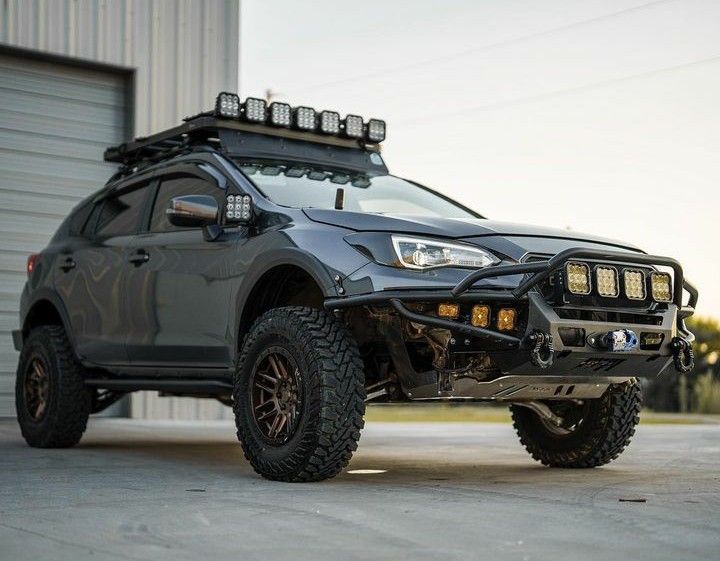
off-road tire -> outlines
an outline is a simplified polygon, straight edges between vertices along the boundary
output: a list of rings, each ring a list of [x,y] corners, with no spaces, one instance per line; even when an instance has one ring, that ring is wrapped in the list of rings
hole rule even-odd
[[[92,402],[92,392],[83,384],[82,367],[77,361],[70,343],[62,326],[48,325],[33,329],[24,343],[18,365],[16,384],[16,401],[17,417],[23,437],[30,446],[41,448],[61,448],[74,446],[79,442],[86,428]],[[33,359],[38,359],[44,363],[47,368],[49,387],[46,411],[41,419],[34,420],[26,405],[24,386],[26,372]]]
[[[618,457],[629,443],[637,425],[641,406],[641,389],[637,380],[617,386],[611,386],[601,398],[589,400],[588,409],[581,424],[569,435],[557,435],[552,433],[532,409],[512,404],[511,409],[514,426],[521,442],[533,458],[546,466],[566,468],[592,468],[606,464]]]
[[[344,325],[335,317],[325,311],[303,307],[282,307],[267,312],[255,322],[244,341],[234,382],[233,403],[238,438],[242,445],[245,456],[257,473],[268,479],[292,482],[320,481],[335,476],[347,465],[357,447],[364,421],[365,397],[363,365],[356,343]],[[270,348],[281,347],[295,359],[300,376],[303,396],[297,428],[287,442],[279,445],[272,445],[265,441],[252,412],[251,379],[263,352]]]

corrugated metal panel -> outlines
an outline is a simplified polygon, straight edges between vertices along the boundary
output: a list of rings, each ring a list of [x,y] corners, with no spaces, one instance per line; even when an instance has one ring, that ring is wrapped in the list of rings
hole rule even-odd
[[[217,91],[238,89],[239,0],[5,0],[0,3],[0,43],[134,70],[132,123],[135,135],[145,135],[176,124],[183,117],[211,107]],[[23,102],[20,91],[28,90],[38,97],[48,93],[43,76],[21,75],[14,87],[9,87],[6,72],[0,68],[0,91],[4,92],[2,101],[0,167],[2,171],[0,198],[0,269],[13,269],[0,276],[0,330],[10,330],[17,322],[17,297],[24,282],[24,273],[14,270],[22,266],[27,254],[44,245],[58,222],[77,200],[92,191],[110,174],[97,153],[97,147],[116,140],[126,124],[108,105],[109,90],[98,87],[97,82],[79,92],[73,77],[90,74],[58,66],[53,82],[57,99],[64,99],[62,118],[40,102],[33,112],[19,111]],[[151,418],[228,418],[228,410],[216,402],[205,400],[169,399],[139,394],[133,397],[133,415]],[[0,365],[17,360],[8,338],[0,332]],[[50,134],[44,124],[46,118],[58,118],[57,134]],[[0,376],[0,395],[9,390],[7,376]],[[72,163],[72,172],[57,166],[57,162]],[[92,120],[94,126],[83,132],[85,120]],[[25,149],[31,137],[34,150]]]
[[[41,249],[66,215],[83,196],[102,185],[115,167],[102,162],[102,153],[106,145],[122,141],[126,134],[124,125],[127,121],[127,75],[70,67],[0,54],[0,415],[12,414],[14,410],[12,392],[17,355],[11,345],[10,330],[17,327],[19,295],[24,281],[25,261],[28,253]]]

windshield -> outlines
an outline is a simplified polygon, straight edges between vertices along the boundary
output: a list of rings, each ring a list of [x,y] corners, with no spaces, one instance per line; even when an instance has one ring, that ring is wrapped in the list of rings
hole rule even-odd
[[[325,169],[299,164],[257,163],[238,161],[240,168],[266,197],[278,205],[297,208],[307,208],[334,209],[338,200],[343,210],[358,212],[401,214],[455,218],[475,218],[479,216],[425,188],[391,175],[368,175],[356,172]]]

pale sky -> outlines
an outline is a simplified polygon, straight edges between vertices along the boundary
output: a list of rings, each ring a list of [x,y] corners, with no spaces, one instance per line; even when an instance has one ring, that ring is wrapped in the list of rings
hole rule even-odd
[[[268,87],[289,103],[386,119],[389,133],[382,152],[392,173],[425,183],[493,219],[560,227],[625,240],[651,253],[679,258],[687,275],[701,290],[698,314],[720,317],[720,57],[720,3],[716,0],[563,0],[347,1],[337,0],[305,1],[242,0],[240,94],[262,96]]]

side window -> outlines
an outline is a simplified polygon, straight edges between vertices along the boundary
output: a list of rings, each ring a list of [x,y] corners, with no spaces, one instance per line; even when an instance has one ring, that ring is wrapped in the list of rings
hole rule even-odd
[[[170,200],[175,197],[187,195],[209,195],[214,197],[220,205],[225,196],[223,190],[211,181],[188,175],[174,175],[162,179],[157,193],[152,213],[150,228],[150,232],[162,232],[175,231],[184,229],[173,225],[168,221],[166,213]]]
[[[106,199],[102,205],[95,233],[99,237],[109,237],[133,234],[137,231],[139,220],[143,212],[143,205],[147,190],[141,187]]]

